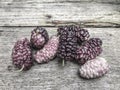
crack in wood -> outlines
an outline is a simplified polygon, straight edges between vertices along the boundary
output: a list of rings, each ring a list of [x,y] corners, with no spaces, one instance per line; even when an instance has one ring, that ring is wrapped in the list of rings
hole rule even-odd
[[[51,19],[52,17],[52,15],[47,14],[44,16],[48,18],[46,19]]]
[[[5,31],[1,30],[0,29],[0,33]]]
[[[68,24],[67,25],[71,24],[80,25],[82,27],[100,27],[98,28],[103,27],[113,27],[120,28],[120,24],[109,22],[82,22],[84,21],[80,22],[67,21],[63,21],[53,20],[55,21],[47,22],[45,23],[54,24],[56,26],[64,25]]]
[[[105,1],[107,2],[103,1],[96,1],[92,0],[86,1],[79,1],[73,0],[75,1],[59,1],[47,2],[42,2],[45,3],[94,3],[92,2],[97,3],[108,4],[112,4],[119,5],[120,3],[120,1],[116,1],[115,3],[114,1],[112,2],[113,1],[109,2]]]

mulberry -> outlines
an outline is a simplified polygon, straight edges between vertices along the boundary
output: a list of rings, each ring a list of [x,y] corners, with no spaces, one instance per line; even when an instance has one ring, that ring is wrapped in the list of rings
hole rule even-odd
[[[24,39],[19,40],[16,42],[14,47],[12,51],[12,56],[13,64],[18,68],[23,70],[27,70],[30,69],[33,64],[32,59],[32,55],[30,47],[30,43],[28,39],[26,38],[22,38]]]
[[[62,59],[65,60],[73,60],[75,55],[75,51],[77,50],[77,39],[76,35],[75,37],[76,33],[74,29],[74,26],[72,25],[70,26],[63,26],[58,28],[58,35],[60,35],[59,42],[60,40],[60,43],[58,49],[57,56]]]
[[[58,36],[59,35],[63,35],[76,36],[76,29],[75,31],[76,27],[75,25],[69,25],[67,26],[62,26],[57,29]]]
[[[68,25],[70,26],[65,26],[59,27],[57,30],[59,36],[60,34],[60,44],[58,48],[58,51],[57,56],[62,59],[65,60],[74,60],[76,55],[76,53],[75,53],[77,49],[77,48],[79,45],[80,44],[87,40],[88,40],[88,39],[90,36],[88,31],[79,27],[80,26],[72,25]]]
[[[109,66],[107,62],[104,58],[98,57],[98,58],[88,61],[83,65],[81,67],[79,70],[79,72],[80,76],[84,78],[89,79],[100,77],[107,73],[109,69]]]
[[[42,63],[47,62],[54,58],[56,54],[58,47],[59,41],[59,37],[57,36],[52,36],[48,42],[43,48],[42,50],[37,51],[35,55],[34,56],[35,60],[39,63]]]
[[[31,39],[30,39],[32,47],[35,49],[40,49],[46,44],[49,39],[48,33],[47,32],[44,28],[38,27],[32,31],[31,34]]]
[[[82,44],[77,50],[76,53],[76,60],[81,64],[83,64],[87,61],[95,58],[100,55],[98,54],[101,54],[102,50],[102,49],[101,45],[102,47],[102,41],[98,38],[92,38]]]
[[[69,34],[66,32],[68,32],[71,34],[73,35],[71,36],[77,37],[77,40],[79,44],[80,44],[85,41],[89,39],[90,35],[88,31],[88,30],[80,28],[79,26],[75,25],[68,25],[70,26],[66,26],[58,27],[60,28],[56,31],[58,31],[58,35],[67,34]],[[73,32],[71,33],[70,32],[69,31]]]
[[[90,35],[88,31],[88,30],[80,28],[79,26],[78,29],[76,31],[77,40],[80,45],[85,41],[87,41],[89,39]]]

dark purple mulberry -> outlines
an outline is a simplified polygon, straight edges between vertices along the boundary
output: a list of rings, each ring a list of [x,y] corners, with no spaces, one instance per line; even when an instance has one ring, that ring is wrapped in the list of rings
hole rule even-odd
[[[26,70],[30,69],[33,64],[32,59],[32,55],[30,47],[30,43],[28,39],[26,38],[22,38],[24,39],[19,40],[16,42],[12,51],[12,57],[13,63],[16,67],[20,69],[23,68],[22,70]]]
[[[40,49],[47,43],[49,39],[48,32],[47,33],[46,29],[39,27],[38,27],[32,31],[31,34],[31,39],[30,40],[33,48],[36,49]]]
[[[60,35],[59,41],[60,43],[59,44],[57,56],[62,59],[67,60],[73,60],[75,55],[75,51],[77,50],[77,42],[76,31],[74,30],[74,26],[72,25],[70,26],[65,26],[59,27],[57,31],[58,31],[58,35]]]
[[[102,46],[101,48],[102,44],[102,41],[98,38],[92,38],[82,44],[77,50],[76,53],[76,60],[81,64],[83,64],[87,61],[95,58],[100,55],[102,51]]]
[[[81,44],[85,41],[89,39],[90,36],[88,31],[85,29],[81,29],[83,28],[78,27],[78,29],[76,29],[76,33],[77,39],[79,44]]]
[[[78,38],[77,39],[77,40],[79,44],[80,44],[85,41],[89,39],[90,35],[88,31],[88,30],[80,28],[79,26],[75,25],[71,25],[67,26],[59,27],[60,28],[56,31],[58,31],[58,35],[64,34],[69,34],[71,37],[71,35]],[[69,31],[68,29],[69,27]],[[70,32],[71,30],[71,34]],[[68,32],[69,32],[70,33],[68,33]]]

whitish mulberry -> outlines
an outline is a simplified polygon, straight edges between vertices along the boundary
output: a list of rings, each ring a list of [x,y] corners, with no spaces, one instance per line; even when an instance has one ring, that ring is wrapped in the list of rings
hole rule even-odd
[[[31,39],[30,40],[33,48],[36,49],[40,49],[46,44],[49,39],[48,33],[47,32],[44,28],[38,27],[32,31],[31,34]]]
[[[81,77],[88,79],[100,77],[107,73],[109,69],[109,66],[106,60],[103,58],[98,57],[98,58],[88,61],[83,65],[81,67],[79,70],[79,73]]]
[[[23,70],[27,70],[30,69],[33,64],[32,59],[32,54],[31,56],[32,52],[31,54],[30,44],[29,40],[26,38],[22,38],[24,39],[19,40],[16,42],[14,47],[12,51],[12,57],[13,63],[16,67],[20,69],[23,68]]]
[[[83,64],[87,61],[95,58],[100,55],[102,51],[102,46],[101,48],[102,44],[102,41],[98,38],[92,38],[82,44],[77,50],[76,53],[76,60],[81,64]]]
[[[59,37],[55,36],[52,36],[48,42],[47,45],[46,43],[42,50],[37,51],[35,55],[34,56],[35,60],[39,63],[42,63],[47,62],[54,58],[56,54],[58,47],[59,41]]]

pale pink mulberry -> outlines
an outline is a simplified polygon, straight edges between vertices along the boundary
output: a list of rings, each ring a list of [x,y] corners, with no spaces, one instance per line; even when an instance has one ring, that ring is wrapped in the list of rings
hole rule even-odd
[[[109,66],[107,62],[104,58],[98,57],[97,58],[86,62],[85,64],[80,67],[79,72],[80,76],[84,78],[89,79],[100,77],[104,75],[108,72],[109,68]]]
[[[39,63],[43,63],[48,62],[55,57],[58,47],[59,43],[59,37],[57,36],[52,36],[49,40],[47,44],[43,47],[44,48],[36,52],[36,54],[34,56],[35,60]]]

